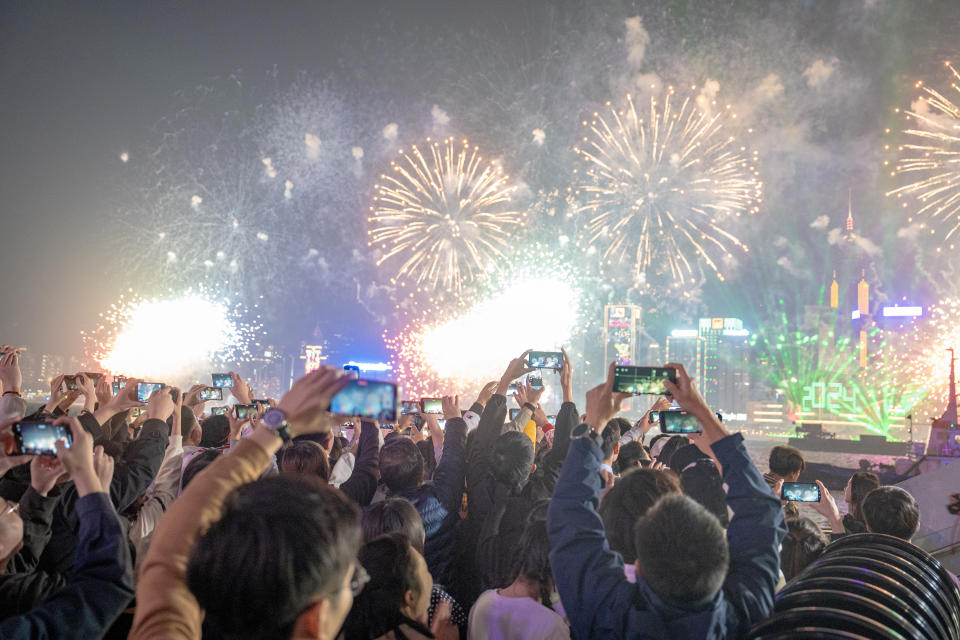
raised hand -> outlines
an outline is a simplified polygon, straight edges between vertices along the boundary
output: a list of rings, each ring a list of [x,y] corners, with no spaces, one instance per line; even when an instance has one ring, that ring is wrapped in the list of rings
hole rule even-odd
[[[112,481],[115,465],[115,461],[110,455],[106,454],[102,446],[98,445],[93,449],[93,460],[94,470],[104,490],[109,492],[109,488]]]
[[[85,430],[76,419],[68,416],[61,416],[55,420],[53,424],[67,426],[72,433],[72,444],[68,448],[63,440],[56,441],[57,459],[61,462],[75,484],[78,496],[83,497],[91,493],[103,491],[103,487],[94,467],[93,444],[93,436]]]
[[[91,412],[95,410],[96,396],[96,390],[94,380],[82,373],[78,373],[75,378],[78,392],[84,397],[84,410]]]
[[[54,457],[48,456],[34,456],[30,463],[30,486],[41,496],[46,497],[56,484],[59,479],[66,475],[66,471],[61,461]]]
[[[697,390],[691,378],[681,363],[668,363],[667,367],[676,369],[677,375],[677,383],[675,384],[669,380],[664,380],[664,385],[681,408],[696,417],[703,427],[703,437],[701,441],[704,445],[697,443],[701,449],[725,437],[729,434],[710,409]]]
[[[233,387],[231,388],[231,392],[240,404],[251,404],[251,394],[250,389],[246,382],[235,372],[230,372],[233,382]]]
[[[593,429],[599,432],[620,411],[622,402],[632,395],[625,393],[613,392],[615,362],[611,362],[608,369],[608,376],[605,382],[589,390],[586,395],[586,423]]]
[[[164,386],[153,392],[149,397],[147,405],[147,415],[149,419],[156,419],[165,420],[171,416],[176,405],[173,398],[170,393],[170,387]]]
[[[0,390],[3,393],[20,393],[22,382],[22,375],[19,362],[20,355],[18,350],[14,349],[7,349],[0,359]]]
[[[444,417],[447,420],[461,417],[461,411],[459,405],[459,395],[453,396],[442,396],[441,400]]]
[[[498,383],[497,381],[492,381],[485,384],[477,398],[476,402],[484,407],[492,396],[497,387]]]
[[[111,383],[108,381],[107,376],[101,376],[96,385],[95,390],[96,400],[99,406],[104,406],[109,403],[113,396]]]
[[[350,380],[342,370],[328,366],[324,366],[299,379],[280,400],[277,408],[283,411],[287,419],[291,436],[317,431],[329,431],[331,421],[323,419],[329,417],[328,410],[333,396],[346,387]]]
[[[538,405],[540,398],[544,392],[544,388],[536,389],[526,383],[520,382],[516,385],[517,391],[513,396],[521,408],[526,402],[536,407]]]
[[[528,362],[527,357],[532,350],[527,350],[519,357],[511,360],[500,381],[497,388],[498,395],[505,395],[511,383],[525,374],[533,371],[534,369],[528,366]]]
[[[573,366],[565,349],[561,349],[562,355],[562,360],[560,372],[560,380],[563,402],[573,402],[572,383]]]

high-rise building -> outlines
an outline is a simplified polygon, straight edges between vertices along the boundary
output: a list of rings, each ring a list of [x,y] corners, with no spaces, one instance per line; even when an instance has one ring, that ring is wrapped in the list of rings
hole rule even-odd
[[[666,349],[664,361],[682,364],[694,381],[698,389],[702,389],[704,384],[703,375],[703,364],[704,338],[700,337],[697,330],[685,329],[676,329],[666,339]]]
[[[702,318],[699,322],[698,334],[703,341],[703,382],[700,388],[708,405],[712,408],[724,414],[746,414],[751,384],[749,331],[743,328],[742,320],[735,318]]]
[[[642,311],[640,307],[629,305],[604,305],[604,358],[603,362],[607,363],[614,359],[618,365],[632,365],[636,363],[637,347],[642,317]]]

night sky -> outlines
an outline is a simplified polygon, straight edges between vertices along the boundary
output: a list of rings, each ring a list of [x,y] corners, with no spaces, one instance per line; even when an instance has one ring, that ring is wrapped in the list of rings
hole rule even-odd
[[[79,330],[94,327],[97,314],[128,288],[153,290],[148,257],[138,267],[138,242],[125,216],[143,215],[135,194],[168,122],[205,87],[221,88],[240,77],[248,100],[265,104],[297,82],[322,82],[336,111],[366,152],[356,175],[329,199],[319,190],[316,197],[334,209],[311,233],[338,226],[337,249],[327,261],[336,265],[351,238],[366,252],[363,224],[371,186],[392,151],[378,134],[389,123],[399,123],[399,146],[439,133],[430,109],[437,104],[449,118],[442,133],[468,137],[498,151],[532,193],[561,188],[568,182],[579,115],[608,99],[617,100],[644,76],[682,85],[717,79],[723,99],[731,100],[756,127],[765,195],[760,219],[742,234],[752,247],[751,262],[739,264],[726,289],[707,284],[698,307],[686,312],[763,318],[763,304],[750,292],[759,288],[801,303],[819,291],[837,258],[827,233],[842,224],[850,192],[859,228],[879,250],[861,260],[877,282],[878,295],[927,303],[949,293],[944,266],[921,258],[932,251],[931,241],[900,233],[907,222],[883,195],[890,185],[882,170],[884,129],[900,126],[892,111],[916,98],[915,80],[947,87],[943,61],[955,55],[960,3],[895,0],[776,2],[513,1],[495,2],[33,2],[0,4],[0,124],[3,303],[0,313],[1,340],[49,353],[80,350]],[[353,328],[376,339],[383,325],[368,298],[349,305],[350,290],[369,290],[376,272],[368,266],[351,273],[347,286],[320,279],[295,322],[286,316],[269,327],[279,342],[298,343],[316,326],[330,336]],[[625,19],[640,16],[649,39],[642,54],[631,59]],[[533,127],[545,129],[548,142],[540,148],[529,141]],[[295,302],[280,295],[268,300],[272,312]],[[124,150],[132,157],[128,166],[117,159]],[[810,69],[830,70],[815,80]],[[823,214],[830,222],[810,227]],[[546,220],[541,233],[554,233]]]

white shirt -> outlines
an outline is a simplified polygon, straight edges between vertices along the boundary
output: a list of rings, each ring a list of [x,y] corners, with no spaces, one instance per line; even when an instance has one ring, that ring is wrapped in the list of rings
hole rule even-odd
[[[468,640],[570,640],[570,631],[562,617],[552,610],[527,597],[515,598],[502,596],[494,590],[487,590],[479,597],[470,612],[468,626]]]

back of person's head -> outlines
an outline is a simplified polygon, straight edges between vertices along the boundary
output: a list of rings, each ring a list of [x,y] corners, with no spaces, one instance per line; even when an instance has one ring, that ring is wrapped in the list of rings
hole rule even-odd
[[[701,460],[710,460],[709,456],[702,452],[696,445],[690,444],[686,444],[678,448],[671,458],[669,468],[678,474],[689,466],[696,463]]]
[[[691,498],[678,494],[669,494],[664,496],[639,519],[635,526],[635,546],[637,554],[638,576],[642,576],[652,590],[661,597],[672,601],[691,604],[701,602],[714,596],[722,586],[729,566],[729,552],[723,529],[716,517]]]
[[[379,466],[382,480],[390,491],[402,491],[419,487],[423,483],[424,465],[423,458],[416,444],[408,438],[398,437],[386,443],[380,451]]]
[[[828,543],[826,538],[818,525],[809,518],[802,517],[800,518],[790,518],[786,521],[788,532],[782,543],[781,550],[781,569],[786,580],[791,580],[795,577],[822,554]]]
[[[549,559],[550,547],[547,529],[546,520],[542,518],[530,518],[526,524],[515,553],[509,576],[509,583],[501,586],[507,587],[519,578],[528,583],[538,582],[541,602],[546,606],[551,607],[551,593],[553,589],[553,579]]]
[[[884,486],[872,490],[864,499],[861,505],[861,509],[865,524],[870,532],[890,535],[909,541],[916,533],[919,527],[920,519],[920,512],[918,504],[912,495],[904,489],[894,486]]]
[[[623,445],[620,449],[617,459],[617,463],[618,473],[622,475],[628,472],[640,468],[640,463],[645,465],[650,462],[650,457],[639,441],[632,441]]]
[[[769,467],[771,472],[781,477],[787,477],[793,474],[798,474],[804,470],[805,466],[805,461],[801,452],[795,448],[787,446],[774,446],[770,453],[769,460]]]
[[[228,444],[230,426],[228,418],[223,415],[215,415],[205,419],[200,423],[202,434],[199,446],[206,448],[215,447],[221,447]]]
[[[847,496],[850,515],[854,518],[861,521],[863,520],[861,506],[864,498],[873,490],[881,486],[881,482],[876,473],[861,471],[853,474],[849,481],[849,493]]]
[[[363,539],[365,543],[385,534],[399,533],[404,536],[411,545],[422,554],[424,548],[425,532],[421,516],[410,501],[400,498],[389,498],[369,505],[362,513],[362,527]]]
[[[620,426],[618,422],[614,419],[609,421],[602,431],[599,442],[604,460],[610,459],[614,455],[618,448],[617,446],[621,437]]]
[[[190,555],[187,567],[187,584],[206,614],[206,619],[221,636],[236,638],[289,638],[300,615],[324,599],[329,602],[321,611],[328,617],[320,621],[323,629],[333,628],[333,635],[341,623],[339,610],[345,614],[351,593],[344,588],[348,572],[352,572],[360,542],[359,509],[342,493],[312,476],[288,474],[265,478],[240,487],[226,497],[222,516],[197,541]]]
[[[524,433],[516,431],[509,431],[500,435],[495,442],[491,470],[494,477],[497,481],[511,488],[515,488],[525,482],[531,471],[534,459],[534,449],[531,440]]]
[[[659,452],[669,439],[673,437],[671,434],[663,433],[658,433],[650,439],[647,444],[649,453],[650,453],[651,457],[656,457]]]
[[[185,490],[194,477],[219,458],[222,453],[219,449],[206,449],[196,454],[184,468],[181,479],[181,490]]]
[[[330,434],[330,439],[329,444],[330,450],[328,462],[331,468],[334,466],[343,454],[346,449],[344,445],[345,438]]]
[[[619,434],[618,439],[628,432],[632,427],[630,421],[623,417],[617,416],[608,421],[607,426],[613,424],[617,426]]]
[[[667,466],[669,466],[676,451],[688,444],[687,438],[683,436],[675,435],[668,438],[666,442],[662,447],[657,457],[657,460]]]
[[[638,518],[646,513],[663,495],[680,492],[680,485],[676,475],[671,472],[651,469],[639,469],[622,477],[604,496],[599,506],[599,510],[610,547],[621,554],[627,563],[633,563],[636,559],[635,537],[634,526]]]
[[[367,542],[360,551],[357,557],[371,578],[364,589],[355,599],[344,626],[345,640],[380,638],[404,621],[400,610],[410,606],[408,591],[418,600],[425,595],[428,603],[433,581],[426,585],[419,572],[419,564],[423,561],[404,535],[395,533],[384,535]],[[425,588],[428,594],[422,594]]]
[[[725,529],[729,523],[729,515],[723,483],[722,475],[713,460],[709,458],[696,460],[680,474],[680,484],[684,495],[688,496],[703,506],[716,517]]]
[[[330,466],[326,451],[319,445],[311,441],[294,441],[280,451],[279,467],[281,472],[300,473],[315,475],[325,481],[329,481],[330,473]]]
[[[183,444],[190,444],[194,436],[200,437],[193,432],[200,429],[199,423],[192,409],[186,406],[181,406],[181,431]],[[172,415],[166,421],[167,425],[172,427]]]

